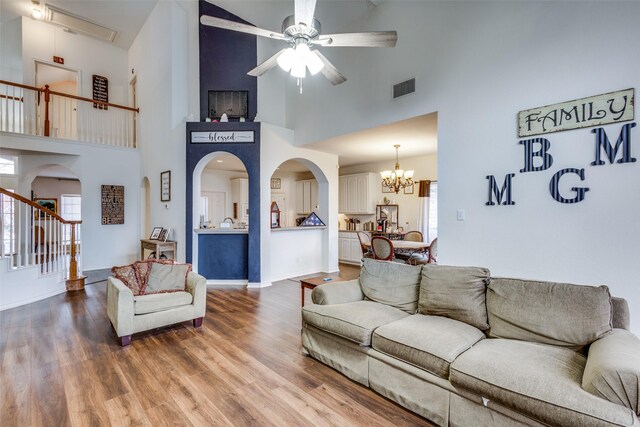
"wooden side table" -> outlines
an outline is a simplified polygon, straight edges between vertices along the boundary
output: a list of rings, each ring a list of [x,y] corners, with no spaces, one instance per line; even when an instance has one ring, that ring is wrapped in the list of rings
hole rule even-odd
[[[172,252],[171,259],[175,259],[177,254],[177,241],[164,241],[145,239],[140,239],[141,251],[141,259],[146,259],[145,253],[145,249],[155,253],[155,258],[158,259],[162,253],[167,252]]]
[[[301,291],[301,306],[304,306],[305,298],[305,288],[313,290],[317,286],[328,283],[332,283],[344,281],[347,279],[342,277],[341,277],[339,273],[334,273],[330,274],[325,274],[304,279],[300,279]]]

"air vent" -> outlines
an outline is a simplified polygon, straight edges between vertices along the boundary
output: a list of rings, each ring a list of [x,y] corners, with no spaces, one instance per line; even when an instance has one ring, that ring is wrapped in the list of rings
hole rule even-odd
[[[393,87],[393,99],[395,99],[415,92],[415,78],[396,84]]]
[[[68,31],[80,33],[89,36],[108,42],[113,42],[117,34],[116,31],[90,21],[84,18],[77,16],[57,7],[47,4],[45,8],[45,21],[55,24],[62,27]]]

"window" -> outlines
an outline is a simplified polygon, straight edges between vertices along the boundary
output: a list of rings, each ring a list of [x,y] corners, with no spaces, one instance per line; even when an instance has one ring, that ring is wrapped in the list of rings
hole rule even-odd
[[[431,241],[438,236],[438,216],[437,212],[438,200],[438,185],[437,181],[432,181],[430,184],[430,193],[428,211],[428,229],[429,241]]]
[[[13,156],[5,155],[0,155],[0,175],[15,175],[16,171],[17,157]]]
[[[1,217],[2,229],[2,256],[12,255],[15,251],[15,229],[14,225],[15,217],[15,203],[14,199],[4,194],[0,194],[0,207],[2,218]],[[14,192],[14,190],[8,189],[9,192]]]
[[[71,221],[77,221],[81,220],[81,195],[74,195],[62,194],[60,200],[60,215],[63,219]],[[70,243],[71,235],[70,236],[71,230],[70,226],[63,226],[62,239],[64,243]]]

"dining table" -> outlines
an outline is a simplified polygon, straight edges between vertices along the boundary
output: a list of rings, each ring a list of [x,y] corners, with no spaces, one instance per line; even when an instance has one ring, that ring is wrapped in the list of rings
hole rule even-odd
[[[406,253],[410,253],[424,251],[429,247],[429,243],[425,242],[410,241],[402,240],[393,240],[392,243],[395,251]],[[363,244],[370,249],[371,244],[370,242]]]

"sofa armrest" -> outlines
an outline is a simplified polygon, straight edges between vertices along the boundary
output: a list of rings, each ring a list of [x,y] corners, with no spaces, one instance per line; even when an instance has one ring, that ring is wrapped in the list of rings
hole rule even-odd
[[[118,337],[129,335],[133,334],[133,319],[134,315],[133,296],[132,292],[121,280],[109,275],[107,283],[107,313],[115,330]]]
[[[582,381],[582,388],[590,393],[607,400],[624,406],[632,410],[640,416],[640,339],[627,330],[621,329],[614,329],[611,333],[592,343],[590,347]]]
[[[196,316],[194,317],[204,317],[206,310],[206,302],[207,292],[206,279],[202,276],[192,271],[187,275],[186,290],[192,294],[193,298],[193,303]]]
[[[312,300],[314,304],[326,305],[337,304],[360,301],[365,299],[359,284],[359,279],[355,279],[349,281],[330,283],[325,284],[315,287],[312,292]]]

